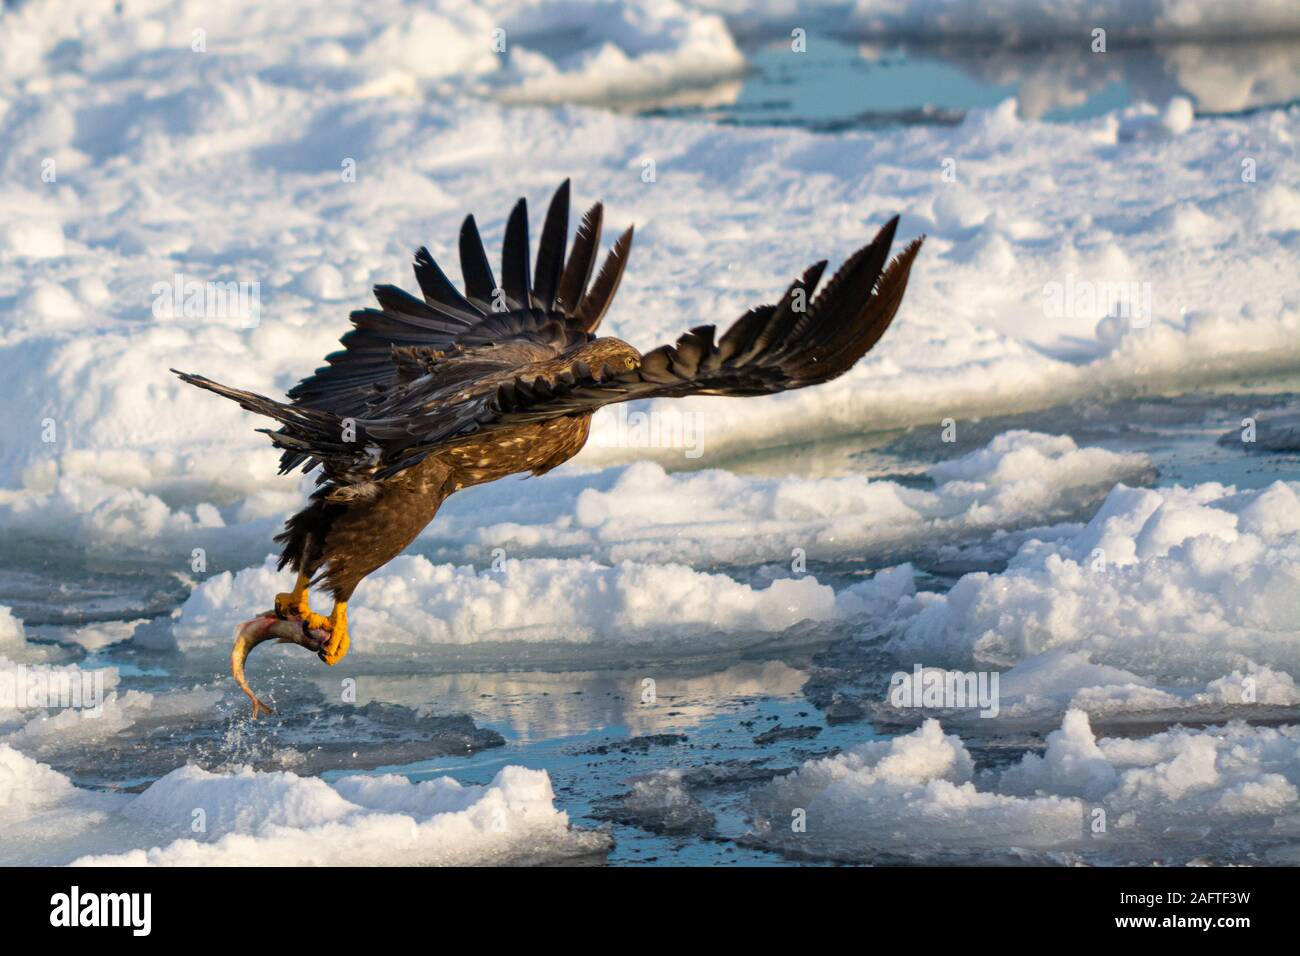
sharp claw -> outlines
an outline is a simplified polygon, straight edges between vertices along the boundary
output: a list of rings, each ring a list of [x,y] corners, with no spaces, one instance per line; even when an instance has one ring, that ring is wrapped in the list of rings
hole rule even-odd
[[[342,660],[346,655],[350,645],[350,641],[345,622],[340,622],[341,626],[335,626],[331,628],[328,640],[318,655],[323,662],[329,666],[333,666]]]

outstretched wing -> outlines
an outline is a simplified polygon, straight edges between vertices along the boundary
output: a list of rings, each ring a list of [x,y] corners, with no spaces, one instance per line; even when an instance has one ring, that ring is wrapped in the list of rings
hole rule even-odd
[[[796,280],[777,304],[753,308],[732,325],[715,345],[713,325],[694,328],[671,346],[662,346],[644,355],[638,368],[629,370],[583,361],[584,349],[577,349],[571,361],[551,375],[518,375],[499,383],[490,394],[477,394],[472,404],[431,407],[416,393],[394,392],[372,410],[372,416],[358,422],[382,457],[381,477],[409,467],[441,444],[467,435],[569,415],[589,413],[604,405],[642,398],[693,395],[760,395],[823,383],[845,373],[879,340],[896,314],[923,237],[913,241],[890,262],[889,254],[898,221],[895,216],[870,243],[851,256],[814,300],[813,295],[826,263],[817,263]]]
[[[397,352],[398,381],[344,428],[340,416],[330,411],[285,404],[192,375],[178,373],[186,381],[233,399],[248,409],[276,419],[284,427],[268,434],[287,453],[321,460],[330,479],[343,484],[367,483],[409,468],[440,447],[483,433],[565,416],[588,414],[607,404],[643,398],[692,395],[760,395],[818,384],[843,374],[880,339],[898,311],[921,239],[915,240],[890,262],[889,253],[898,220],[895,216],[870,243],[852,255],[820,293],[813,297],[826,263],[815,264],[793,283],[779,302],[747,311],[715,344],[713,325],[692,329],[671,346],[662,346],[644,355],[639,366],[630,370],[600,361],[615,340],[594,338],[567,318],[537,308],[484,317],[475,340],[450,357],[422,347]],[[438,362],[449,362],[467,374],[437,373]],[[514,349],[519,352],[505,363],[499,359]]]
[[[324,366],[288,391],[293,406],[347,417],[363,414],[367,405],[399,380],[393,349],[449,350],[487,345],[506,335],[518,335],[517,323],[497,320],[504,314],[525,309],[559,312],[581,331],[594,332],[608,308],[620,283],[630,250],[633,230],[626,230],[612,248],[594,283],[590,283],[601,234],[604,207],[598,202],[583,217],[566,262],[571,184],[566,179],[554,194],[545,217],[535,265],[530,271],[527,202],[521,197],[508,217],[503,244],[500,286],[493,275],[474,216],[467,216],[460,231],[459,252],[465,292],[458,291],[424,246],[415,253],[414,268],[422,300],[392,285],[379,285],[374,290],[379,306],[351,313],[353,328],[339,340],[344,348],[328,355]],[[310,457],[287,451],[280,463],[286,472]]]

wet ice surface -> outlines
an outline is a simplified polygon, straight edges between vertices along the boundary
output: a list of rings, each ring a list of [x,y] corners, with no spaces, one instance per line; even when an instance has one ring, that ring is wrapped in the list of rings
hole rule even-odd
[[[178,697],[185,705],[145,712],[122,730],[90,741],[55,734],[25,738],[18,749],[89,789],[135,793],[187,761],[223,773],[244,765],[335,782],[349,775],[398,773],[415,782],[450,776],[464,785],[487,785],[509,765],[545,770],[571,826],[612,836],[611,864],[772,864],[798,859],[889,863],[915,858],[877,833],[867,832],[860,843],[805,852],[801,845],[763,835],[761,805],[784,812],[772,780],[868,742],[915,734],[924,712],[899,719],[881,706],[892,672],[911,667],[862,630],[832,622],[783,640],[781,634],[728,652],[713,646],[696,657],[650,645],[636,648],[483,646],[421,649],[409,655],[367,655],[364,633],[343,665],[327,671],[297,647],[259,650],[248,666],[253,688],[273,696],[279,715],[253,723],[219,653],[188,654],[87,638],[87,628],[155,616],[176,606],[185,586],[169,573],[144,566],[40,566],[10,554],[0,581],[0,600],[28,622],[28,640],[51,643],[50,654],[88,666],[117,668],[121,691]],[[1300,454],[1284,437],[1300,406],[1293,381],[1243,381],[1217,392],[1084,403],[961,424],[953,443],[920,429],[755,453],[712,464],[742,473],[823,476],[857,472],[925,484],[924,468],[981,447],[993,436],[1018,428],[1072,436],[1079,444],[1148,455],[1156,487],[1217,481],[1245,491],[1297,476]],[[1047,862],[1090,860],[1271,860],[1295,839],[1287,830],[1237,833],[1229,843],[1199,839],[1215,829],[1200,818],[1169,824],[1162,832],[1187,836],[1174,850],[1143,832],[1133,836],[1132,852],[1105,856],[1061,842],[1058,830],[1066,789],[1048,807],[1001,793],[997,799],[1026,801],[1008,809],[1043,827],[1042,848],[1020,854],[981,845],[959,828],[927,850],[929,859]],[[971,781],[982,792],[1028,754],[1042,754],[1060,718],[997,722],[937,712],[945,732],[959,735],[971,762]],[[1298,706],[1226,706],[1189,715],[1173,710],[1093,719],[1097,737],[1148,739],[1177,721],[1195,727],[1236,718],[1258,727],[1286,727],[1300,720]],[[1002,570],[1015,549],[995,533],[955,550],[869,555],[869,568],[913,560],[921,588],[944,593],[962,573]],[[837,588],[861,579],[863,561],[809,561],[807,571]],[[872,778],[859,785],[886,820],[897,795]],[[1238,440],[1244,418],[1258,419],[1262,448]],[[737,579],[762,577],[761,568],[730,568]],[[1068,519],[1087,521],[1096,501]],[[988,825],[1022,826],[1012,815]],[[1281,738],[1260,748],[1290,746]]]
[[[749,792],[812,756],[828,753],[874,734],[867,726],[831,728],[801,692],[815,656],[802,651],[780,659],[699,663],[688,667],[660,661],[636,669],[588,672],[463,675],[435,683],[463,695],[460,699],[508,737],[505,747],[458,759],[435,759],[393,768],[420,780],[451,774],[468,783],[488,781],[502,767],[513,764],[548,770],[558,801],[579,825],[611,827],[614,841],[610,864],[772,864],[783,858],[747,843]],[[796,726],[813,729],[816,736],[772,734],[773,729]],[[655,698],[645,697],[645,680],[654,680]]]
[[[729,79],[689,97],[678,95],[661,103],[630,103],[645,115],[679,117],[727,124],[793,126],[828,132],[906,124],[956,124],[973,108],[989,106],[1015,95],[1021,115],[1058,122],[1078,121],[1139,101],[1162,103],[1175,96],[1189,97],[1199,114],[1230,114],[1293,103],[1300,93],[1295,77],[1300,58],[1300,45],[1292,39],[1222,43],[1126,44],[1107,51],[1103,70],[1086,44],[1071,41],[1011,46],[975,42],[915,43],[863,40],[850,34],[813,33],[805,37],[804,49],[792,57],[792,38],[788,31],[774,30],[740,38],[751,69],[742,79]],[[1271,74],[1281,82],[1233,84],[1227,80]],[[1216,82],[1201,82],[1198,73],[1217,70]]]

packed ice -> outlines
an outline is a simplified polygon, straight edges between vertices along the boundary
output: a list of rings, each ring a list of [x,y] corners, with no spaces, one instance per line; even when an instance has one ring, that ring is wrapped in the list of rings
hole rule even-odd
[[[1177,728],[1141,739],[1097,737],[1083,711],[1070,710],[1041,755],[1031,753],[1003,771],[978,772],[968,749],[959,736],[944,733],[937,720],[928,720],[914,732],[885,741],[868,741],[833,757],[810,760],[792,774],[775,778],[754,796],[758,837],[790,854],[837,859],[885,859],[1000,858],[1050,862],[1240,862],[1233,843],[1249,833],[1258,843],[1250,858],[1256,863],[1287,860],[1300,808],[1300,736],[1294,727],[1252,727],[1239,723],[1202,730]]]
[[[1116,485],[1091,520],[1077,532],[1051,541],[1025,542],[1003,572],[965,574],[947,593],[907,593],[890,610],[889,647],[904,658],[942,668],[1001,668],[1001,695],[1010,716],[1077,706],[1098,717],[1252,704],[1295,706],[1300,700],[1293,677],[1300,665],[1300,484],[1278,481],[1260,490],[1240,491],[1216,484],[1152,489]]]
[[[138,795],[93,792],[76,787],[66,777],[0,743],[0,803],[5,811],[0,828],[0,853],[7,863],[71,863],[75,865],[227,865],[258,866],[523,864],[602,855],[608,848],[608,837],[597,831],[570,828],[566,815],[556,807],[546,772],[506,766],[488,786],[463,786],[447,776],[415,783],[403,776],[345,777],[333,783],[288,772],[259,772],[246,768],[216,774],[187,764],[156,781]]]

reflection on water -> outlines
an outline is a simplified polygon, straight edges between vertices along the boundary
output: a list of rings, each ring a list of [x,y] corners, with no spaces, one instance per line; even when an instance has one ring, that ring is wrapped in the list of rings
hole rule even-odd
[[[692,673],[647,667],[623,671],[549,671],[381,676],[361,675],[356,678],[357,705],[379,702],[408,708],[418,713],[469,713],[479,725],[490,725],[518,743],[557,737],[573,737],[612,727],[625,728],[630,736],[683,732],[748,699],[797,696],[808,677],[807,671],[780,660],[752,661]],[[323,695],[336,694],[338,681],[323,677],[316,681]]]
[[[1300,101],[1300,40],[1123,45],[1095,54],[1084,44],[1057,44],[1012,48],[973,44],[876,44],[815,35],[808,37],[806,52],[793,53],[789,38],[754,43],[745,52],[754,70],[744,80],[676,94],[671,100],[613,105],[648,115],[671,116],[742,125],[790,125],[826,131],[908,123],[957,123],[972,108],[988,107],[1014,95],[1023,118],[1065,122],[1095,116],[1142,100],[1159,104],[1179,95],[1191,99],[1198,114],[1228,114]]]

